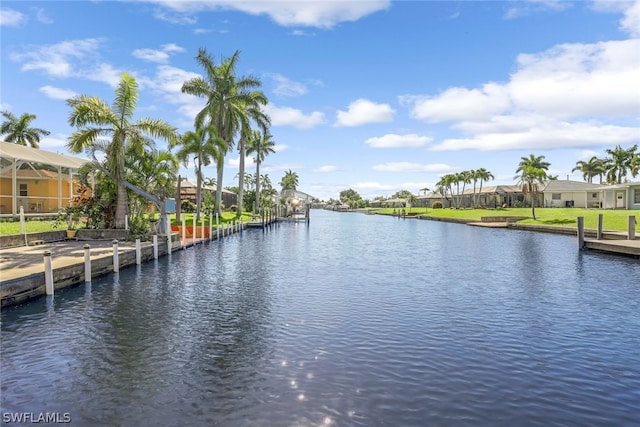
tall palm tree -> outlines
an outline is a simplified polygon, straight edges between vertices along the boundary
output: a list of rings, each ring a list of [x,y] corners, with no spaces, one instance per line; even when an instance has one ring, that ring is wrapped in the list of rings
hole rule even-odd
[[[299,183],[299,178],[297,173],[292,171],[293,170],[288,170],[283,177],[280,182],[280,186],[282,187],[282,190],[296,190]]]
[[[39,128],[30,127],[31,122],[36,119],[36,115],[25,113],[18,118],[9,111],[2,111],[2,115],[7,119],[0,127],[0,135],[6,135],[5,139],[6,142],[15,143],[20,145],[27,146],[27,142],[32,148],[39,148],[39,144],[41,136],[45,136],[50,134],[49,131]]]
[[[251,112],[255,113],[260,105],[266,105],[267,100],[262,92],[250,90],[262,86],[258,78],[251,76],[236,77],[236,68],[240,52],[236,51],[230,58],[223,59],[220,65],[216,66],[213,57],[202,47],[196,56],[196,60],[204,70],[205,75],[185,81],[181,92],[207,99],[205,105],[195,118],[196,129],[206,123],[215,127],[219,137],[228,144],[226,151],[220,152],[216,161],[218,186],[216,186],[216,213],[221,214],[221,202],[224,160],[228,151],[232,150],[235,135],[243,128],[248,128]],[[244,178],[244,173],[240,173],[240,180]],[[241,155],[241,162],[245,157]]]
[[[196,170],[196,222],[200,219],[201,208],[202,204],[202,185],[204,178],[202,171],[203,166],[208,166],[218,156],[220,151],[226,149],[226,144],[222,139],[218,138],[216,130],[213,126],[197,128],[195,132],[191,131],[186,132],[181,138],[169,146],[171,147],[180,146],[175,156],[187,166],[190,157],[193,156]]]
[[[475,193],[475,180],[479,181],[479,185],[478,196],[482,192],[483,182],[487,182],[491,180],[495,179],[494,175],[489,171],[484,168],[480,168],[473,171],[474,185],[474,195]],[[479,202],[476,198],[475,203],[476,208]]]
[[[125,183],[126,168],[125,163],[125,155],[130,145],[144,145],[146,137],[163,138],[171,143],[177,138],[176,129],[162,120],[148,118],[132,121],[138,99],[138,86],[133,76],[127,73],[123,73],[120,81],[115,90],[115,100],[111,107],[104,101],[97,97],[82,95],[69,99],[66,103],[72,108],[68,120],[70,125],[79,128],[69,138],[67,147],[71,152],[79,153],[86,149],[93,151],[102,151],[106,154],[105,163],[105,170],[116,183],[118,192],[115,223],[116,228],[125,228],[125,218],[128,212],[128,198]],[[111,140],[104,140],[104,136],[110,136]]]
[[[637,144],[627,149],[623,149],[619,144],[613,149],[607,149],[604,151],[608,154],[607,163],[607,168],[606,173],[608,182],[620,184],[623,178],[626,178],[627,174],[632,168],[632,164],[634,157],[637,153],[638,146]]]
[[[539,187],[545,183],[549,179],[547,173],[550,163],[544,161],[545,156],[536,156],[530,153],[529,157],[522,157],[517,170],[516,171],[517,175],[513,178],[519,180],[519,182],[522,186],[523,192],[531,195],[531,199],[532,215],[534,220],[536,219],[535,212],[535,206],[536,196],[539,191]]]
[[[602,179],[602,175],[605,171],[604,166],[604,161],[600,159],[595,156],[593,156],[587,161],[580,160],[576,162],[576,166],[572,170],[572,172],[581,171],[584,180],[589,183],[593,183],[593,177],[600,176],[600,182]]]
[[[456,207],[460,209],[461,202],[466,184],[470,183],[472,179],[472,175],[471,171],[463,171],[455,174],[457,187],[457,200]],[[463,184],[462,188],[462,192],[460,192],[460,183]]]
[[[239,158],[239,168],[238,183],[239,189],[238,194],[237,215],[241,215],[243,211],[243,195],[244,185],[243,181],[246,176],[244,172],[245,170],[245,158],[247,154],[247,148],[245,142],[246,141],[252,138],[253,131],[248,120],[241,120],[241,127],[240,136],[238,144]],[[258,124],[263,133],[267,133],[270,122],[269,118],[260,108],[261,102],[255,102],[247,106],[247,116]],[[264,98],[265,104],[266,102],[266,98]]]
[[[260,213],[260,165],[264,160],[266,156],[275,152],[275,144],[270,133],[266,132],[262,133],[258,131],[254,131],[250,140],[248,139],[247,154],[255,154],[254,158],[256,165],[255,185],[256,185],[256,213]]]

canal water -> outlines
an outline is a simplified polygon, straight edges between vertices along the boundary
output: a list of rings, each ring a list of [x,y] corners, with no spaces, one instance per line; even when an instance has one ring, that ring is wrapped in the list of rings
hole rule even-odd
[[[638,260],[591,252],[579,253],[574,237],[368,215],[313,210],[310,224],[284,223],[264,231],[256,229],[179,252],[150,263],[56,293],[56,297],[2,310],[1,389],[2,415],[27,412],[67,414],[73,425],[88,426],[523,426],[640,426],[640,264]]]

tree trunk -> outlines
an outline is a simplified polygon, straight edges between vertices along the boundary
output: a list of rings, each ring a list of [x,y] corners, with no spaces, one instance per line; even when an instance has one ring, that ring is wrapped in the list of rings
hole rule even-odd
[[[181,217],[181,177],[179,174],[178,177],[177,191],[176,198],[176,204],[175,208],[176,212],[176,220],[180,225]]]
[[[115,225],[116,229],[124,229],[126,223],[126,219],[125,219],[128,214],[128,203],[127,190],[123,181],[117,183],[117,187],[118,191],[116,212]]]
[[[238,187],[237,215],[241,217],[243,210],[244,184],[245,162],[245,151],[244,139],[241,137],[238,141],[240,158],[239,159],[239,174]]]
[[[217,171],[216,194],[216,212],[220,217],[222,212],[221,208],[222,204],[222,186],[223,174],[224,156],[217,164]]]
[[[202,202],[201,197],[202,180],[201,179],[201,161],[198,157],[198,167],[196,179],[197,180],[196,185],[197,183],[196,190],[196,221],[199,221],[200,217],[201,207]]]

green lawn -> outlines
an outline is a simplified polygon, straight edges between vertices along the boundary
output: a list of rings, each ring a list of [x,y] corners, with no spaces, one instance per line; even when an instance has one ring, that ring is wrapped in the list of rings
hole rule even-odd
[[[628,223],[628,218],[631,214],[636,217],[636,221],[640,220],[640,210],[606,210],[575,208],[535,208],[536,220],[533,220],[531,208],[468,209],[443,209],[421,208],[406,209],[406,213],[418,213],[436,217],[478,220],[485,216],[521,216],[530,218],[519,222],[525,224],[536,224],[550,226],[577,227],[577,217],[584,217],[585,228],[597,229],[599,214],[603,214],[603,226],[604,230],[621,231],[627,231]],[[377,209],[374,211],[389,214],[393,212],[393,207],[383,209]]]
[[[44,232],[48,231],[63,230],[65,229],[65,224],[60,224],[58,228],[54,228],[55,221],[31,220],[27,220],[25,223],[25,229],[27,233]],[[20,225],[19,221],[2,221],[0,224],[0,235],[5,235],[20,234]],[[232,221],[237,220],[235,213],[229,212],[223,212],[220,219],[221,225]],[[189,213],[183,215],[186,219],[186,224],[189,226],[193,225],[193,218],[194,214]],[[204,220],[204,226],[208,227],[209,223],[209,217],[202,218],[196,225],[200,226]],[[246,222],[251,220],[251,214],[245,212],[242,217],[242,221]],[[181,225],[182,221],[178,222],[175,221],[175,215],[170,215],[170,218],[173,225]],[[213,226],[215,229],[215,216],[213,222]]]

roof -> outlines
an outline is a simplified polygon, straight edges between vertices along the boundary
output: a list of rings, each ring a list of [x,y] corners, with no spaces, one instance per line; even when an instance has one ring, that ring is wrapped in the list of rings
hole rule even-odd
[[[582,181],[560,180],[550,180],[547,184],[542,191],[545,192],[557,192],[586,191],[590,191],[599,189],[603,185],[599,184],[590,183]]]
[[[78,169],[90,161],[77,157],[60,154],[53,152],[24,146],[17,144],[0,141],[0,157],[11,160],[41,163],[56,166],[74,169]]]

